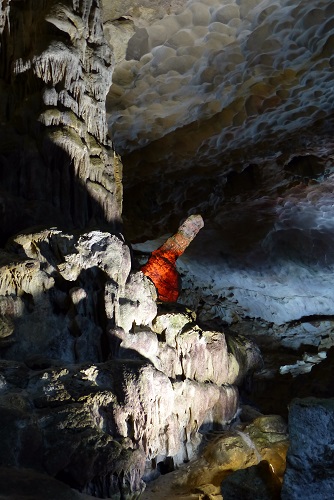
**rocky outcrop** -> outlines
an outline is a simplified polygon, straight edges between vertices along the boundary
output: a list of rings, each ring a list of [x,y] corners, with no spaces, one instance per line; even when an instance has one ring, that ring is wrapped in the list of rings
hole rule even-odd
[[[241,337],[227,339],[222,332],[204,330],[197,325],[195,313],[180,305],[160,305],[154,285],[142,272],[133,270],[130,249],[121,235],[99,231],[68,233],[53,228],[33,233],[27,232],[10,239],[1,254],[0,267],[0,356],[1,387],[0,391],[1,465],[20,467],[46,473],[80,491],[95,496],[135,499],[144,486],[142,478],[147,480],[159,474],[159,464],[166,460],[175,465],[194,457],[203,433],[211,429],[221,429],[236,416],[239,403],[238,386],[261,365],[261,356],[254,344]]]
[[[333,498],[334,490],[333,465],[333,447],[334,399],[304,398],[306,399],[295,399],[291,404],[289,412],[289,426],[290,444],[287,457],[287,466],[282,489],[282,500],[294,500],[301,497],[312,500],[328,500]]]
[[[2,464],[32,468],[45,472],[65,482],[73,487],[99,497],[104,495],[111,496],[119,491],[136,494],[143,488],[142,477],[151,471],[145,471],[146,461],[163,461],[166,456],[174,457],[175,463],[190,459],[201,439],[197,429],[203,420],[215,421],[233,418],[237,407],[238,397],[235,389],[215,386],[207,387],[190,380],[173,382],[163,373],[144,361],[124,359],[95,364],[68,365],[45,367],[41,369],[42,363],[30,369],[21,362],[1,361],[1,380],[2,384],[1,405],[2,450],[0,459]]]
[[[281,484],[278,478],[273,473],[268,462],[262,460],[259,464],[243,469],[237,471],[232,474],[222,482],[221,491],[224,500],[237,500],[241,498],[244,500],[252,500],[255,498],[258,500],[280,500]]]
[[[122,166],[119,157],[114,154],[107,132],[105,113],[105,98],[111,83],[113,64],[112,50],[104,39],[100,3],[86,0],[58,2],[29,0],[23,4],[19,2],[0,2],[0,55],[0,79],[1,101],[0,113],[1,155],[0,166],[2,225],[2,243],[9,235],[33,225],[42,224],[48,227],[53,224],[69,227],[83,227],[89,224],[107,223],[112,230],[119,229],[122,203]]]
[[[280,498],[281,483],[285,468],[285,459],[288,446],[288,440],[286,424],[282,418],[274,415],[265,416],[258,414],[252,417],[251,422],[237,425],[231,430],[220,433],[213,433],[206,435],[206,446],[201,451],[198,458],[178,470],[160,478],[156,482],[149,485],[143,496],[143,500],[154,500],[159,491],[159,498],[175,500],[181,496],[191,499],[193,495],[201,495],[213,498],[220,497],[223,491],[227,498],[271,499]]]

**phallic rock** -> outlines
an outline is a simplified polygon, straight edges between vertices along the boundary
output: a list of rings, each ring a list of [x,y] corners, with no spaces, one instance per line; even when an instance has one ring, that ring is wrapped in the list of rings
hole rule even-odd
[[[151,256],[146,264],[141,268],[142,272],[152,280],[157,289],[159,300],[167,302],[175,302],[178,297],[180,289],[180,278],[175,266],[176,261],[179,256],[183,254],[185,250],[194,238],[198,232],[204,225],[203,218],[199,215],[192,215],[180,226],[177,232],[172,236],[160,247],[156,250],[152,252]]]
[[[62,0],[39,1],[27,0],[25,10],[20,3],[0,2],[0,45],[1,49],[0,80],[2,104],[0,108],[1,152],[0,166],[2,219],[1,244],[12,234],[28,227],[43,224],[44,228],[53,225],[82,228],[90,224],[108,224],[108,228],[115,231],[120,229],[122,204],[122,165],[119,156],[114,153],[107,131],[105,108],[105,98],[111,84],[113,65],[113,52],[103,35],[101,2]]]
[[[324,399],[310,397],[301,399],[294,399],[290,405],[289,414],[289,428],[290,444],[287,456],[287,465],[282,488],[282,500],[295,500],[301,498],[309,500],[329,500],[333,498],[334,492],[334,484],[333,465],[334,459],[333,444],[334,422],[334,398]]]

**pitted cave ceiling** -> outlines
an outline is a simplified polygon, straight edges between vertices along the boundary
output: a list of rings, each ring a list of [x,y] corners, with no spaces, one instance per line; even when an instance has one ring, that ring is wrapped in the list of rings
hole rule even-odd
[[[167,16],[144,29],[139,27],[127,45],[126,60],[117,65],[113,75],[113,83],[108,98],[108,107],[112,112],[109,122],[115,146],[125,161],[125,181],[129,196],[125,207],[130,220],[136,213],[134,199],[139,205],[137,216],[142,220],[138,230],[148,234],[168,216],[176,219],[197,208],[216,217],[218,225],[225,225],[226,206],[237,198],[243,201],[257,198],[260,212],[267,211],[268,196],[276,206],[278,193],[289,185],[321,176],[330,171],[331,129],[321,126],[332,114],[334,6],[327,0],[312,2],[293,0],[252,2],[240,0],[235,2],[207,0],[200,2],[190,1],[179,14]],[[143,183],[138,191],[138,181]]]
[[[331,285],[333,265],[333,126],[334,4],[326,0],[309,1],[305,0],[211,0],[195,1],[191,0],[160,19],[138,22],[124,11],[123,22],[134,22],[135,29],[127,44],[125,55],[116,65],[107,102],[109,127],[116,151],[121,154],[124,166],[124,218],[126,231],[132,241],[144,241],[175,230],[180,220],[193,213],[200,213],[205,221],[205,227],[191,247],[191,257],[181,260],[184,288],[183,300],[187,302],[187,286],[191,288],[193,306],[196,287],[199,307],[206,291],[216,298],[212,307],[219,317],[231,323],[236,315],[258,317],[279,324],[314,315],[331,315],[334,296]],[[147,250],[155,249],[157,241],[138,247]]]

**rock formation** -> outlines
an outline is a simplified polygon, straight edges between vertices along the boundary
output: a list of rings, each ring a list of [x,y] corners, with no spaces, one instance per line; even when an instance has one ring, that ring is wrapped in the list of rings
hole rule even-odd
[[[153,251],[147,263],[141,268],[142,272],[152,280],[157,289],[159,299],[166,302],[176,302],[180,292],[180,278],[175,266],[176,260],[180,257],[199,231],[204,225],[201,215],[193,215],[188,218],[179,228],[176,234],[172,236],[158,249]]]
[[[76,227],[107,223],[110,229],[120,229],[122,191],[122,172],[120,159],[112,151],[105,118],[105,99],[111,83],[113,62],[111,49],[104,39],[99,2],[83,0],[62,2],[48,0],[28,2],[0,2],[1,59],[0,68],[1,102],[0,115],[1,154],[0,169],[2,220],[2,242],[14,232],[36,224]]]
[[[201,213],[206,224],[185,255],[179,258],[177,267],[183,283],[179,301],[194,309],[202,322],[218,321],[224,328],[251,333],[268,350],[267,331],[274,347],[271,354],[277,358],[276,348],[295,351],[295,360],[283,360],[277,370],[311,369],[312,363],[304,360],[322,359],[333,342],[332,288],[333,261],[333,138],[333,107],[330,95],[332,86],[333,8],[326,0],[318,0],[312,4],[303,0],[280,0],[275,2],[206,0],[187,2],[183,9],[141,27],[128,42],[126,58],[116,64],[113,82],[107,98],[108,120],[116,149],[121,152],[124,164],[124,227],[139,252],[151,252],[159,246],[167,234],[175,232],[179,220],[187,214]]]
[[[161,499],[175,500],[180,497],[191,498],[197,494],[214,498],[221,498],[221,489],[224,493],[224,498],[231,499],[243,498],[247,499],[262,498],[271,499],[280,498],[281,482],[285,467],[285,459],[288,443],[286,424],[281,417],[273,416],[265,416],[257,414],[255,419],[252,415],[252,423],[245,423],[237,425],[234,429],[220,434],[210,433],[206,436],[207,444],[198,458],[183,468],[159,479],[159,486],[161,490]],[[144,500],[153,500],[157,494],[157,485],[151,483],[143,495]],[[262,491],[269,490],[266,496],[261,496]]]
[[[323,500],[332,498],[334,489],[333,468],[333,446],[332,439],[328,436],[333,436],[334,412],[334,399],[303,398],[294,400],[291,405],[289,419],[290,445],[287,460],[287,467],[282,490],[282,499],[293,500],[298,498],[302,495],[305,499]]]
[[[157,484],[163,484],[168,500],[176,493],[211,497],[249,493],[248,478],[258,483],[257,494],[273,486],[276,495],[284,474],[287,435],[284,421],[291,398],[312,395],[332,398],[333,294],[333,84],[334,8],[328,0],[230,0],[115,1],[99,0],[0,0],[0,435],[0,495],[4,500],[33,497],[37,500],[74,498],[157,499]],[[332,437],[314,432],[315,422],[331,422],[331,401],[298,400],[291,405],[290,422],[291,442],[282,496],[300,495],[300,477],[304,474],[310,487],[334,497],[330,470]],[[301,443],[299,417],[311,424],[313,443]],[[172,280],[163,280],[166,263],[170,266]],[[187,250],[182,252],[203,225],[201,213],[206,223]],[[159,475],[161,482],[143,488]],[[257,403],[258,409],[245,406],[245,402]]]
[[[95,231],[75,235],[52,229],[39,232],[21,234],[10,240],[1,255],[0,279],[1,329],[0,350],[1,362],[0,426],[2,430],[0,460],[2,465],[27,468],[46,473],[83,492],[100,497],[118,495],[134,498],[143,488],[142,478],[154,476],[158,462],[163,462],[168,457],[176,465],[192,458],[201,440],[198,430],[220,429],[236,416],[239,400],[237,386],[256,369],[261,366],[261,357],[256,347],[243,338],[232,338],[227,342],[224,333],[203,330],[196,324],[194,314],[189,311],[172,312],[157,309],[155,286],[142,272],[131,270],[130,250],[121,235]]]

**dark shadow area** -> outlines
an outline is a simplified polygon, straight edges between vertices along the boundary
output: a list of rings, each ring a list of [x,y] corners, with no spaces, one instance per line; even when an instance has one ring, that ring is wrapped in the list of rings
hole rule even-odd
[[[9,11],[9,17],[0,39],[0,218],[1,222],[0,245],[4,244],[8,237],[29,227],[47,227],[56,226],[66,230],[98,227],[113,232],[120,230],[120,207],[112,214],[106,215],[106,208],[98,196],[93,197],[86,186],[97,176],[94,164],[99,158],[90,151],[88,139],[96,143],[97,138],[87,132],[87,126],[83,117],[72,112],[76,105],[75,85],[84,85],[79,76],[76,83],[67,76],[75,62],[67,60],[73,48],[69,35],[46,20],[47,16],[58,2],[13,2]],[[105,143],[102,147],[112,159],[114,153]],[[46,72],[43,77],[37,73],[42,70]],[[64,107],[62,100],[68,104]]]
[[[279,375],[274,379],[254,379],[252,389],[247,395],[254,405],[259,408],[262,413],[269,414],[278,414],[287,419],[289,409],[289,405],[294,398],[314,397],[319,398],[334,398],[334,392],[333,380],[334,374],[334,348],[332,347],[327,352],[327,357],[321,363],[314,365],[309,373],[305,373],[294,377],[291,374]]]

